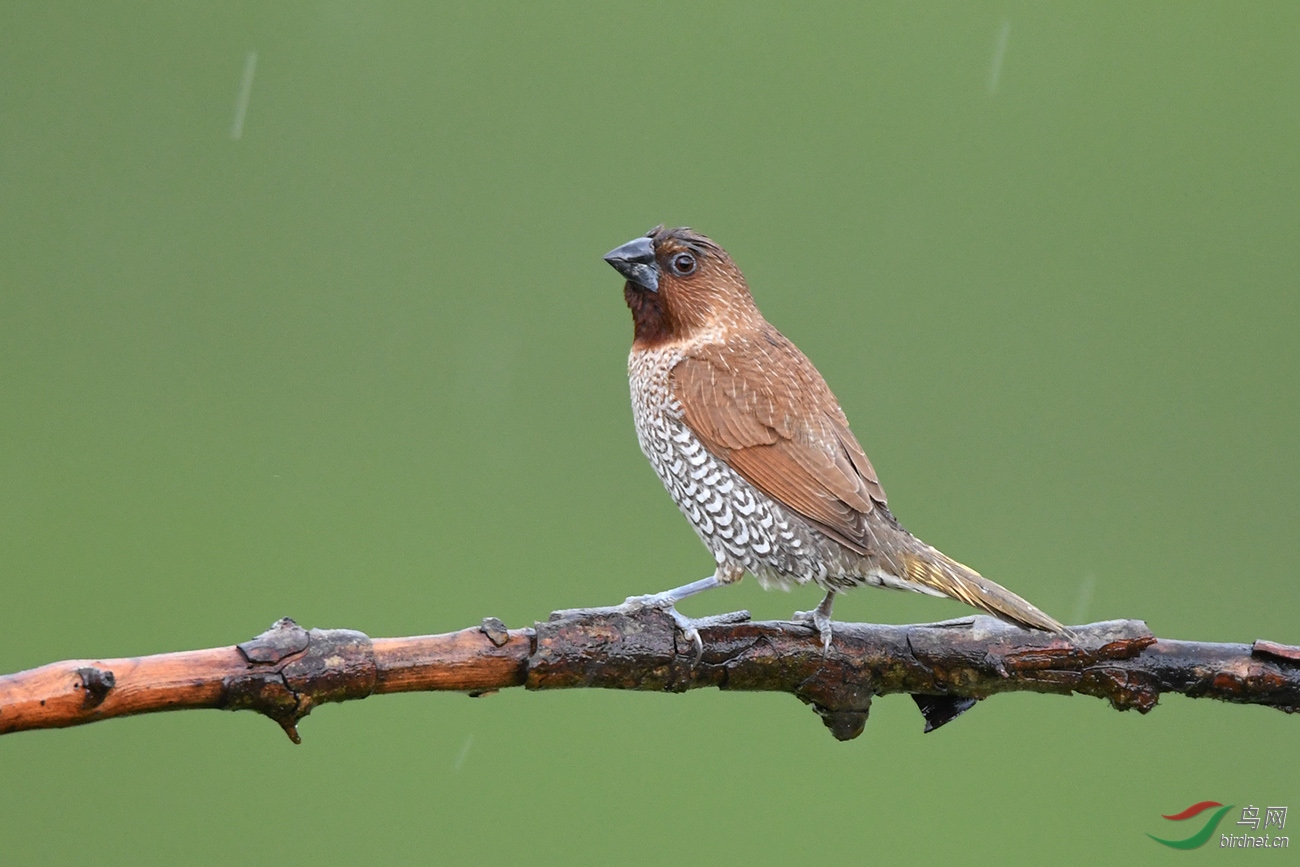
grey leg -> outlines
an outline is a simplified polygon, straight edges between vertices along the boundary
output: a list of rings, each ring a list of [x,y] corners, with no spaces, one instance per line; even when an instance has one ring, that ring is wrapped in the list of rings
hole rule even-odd
[[[631,597],[628,601],[639,598],[646,606],[655,607],[655,603],[667,602],[674,605],[684,599],[703,592],[723,585],[716,574],[660,593],[642,597]]]
[[[829,653],[832,637],[831,613],[836,591],[830,590],[814,610],[810,612],[794,612],[793,619],[798,622],[802,622],[817,630],[822,641],[824,654]]]

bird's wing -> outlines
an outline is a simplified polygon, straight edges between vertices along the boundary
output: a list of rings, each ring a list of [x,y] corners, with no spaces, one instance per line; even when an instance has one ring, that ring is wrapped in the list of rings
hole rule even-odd
[[[864,516],[887,501],[868,458],[849,429],[846,418],[826,383],[796,347],[771,327],[754,337],[731,337],[725,346],[710,343],[692,349],[672,371],[674,396],[683,408],[685,423],[707,447],[763,493],[819,525],[828,535],[865,554],[869,537]]]

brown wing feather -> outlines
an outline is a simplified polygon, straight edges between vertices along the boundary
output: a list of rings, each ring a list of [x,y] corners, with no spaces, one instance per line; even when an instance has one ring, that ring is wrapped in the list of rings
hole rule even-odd
[[[877,505],[887,501],[867,456],[848,428],[847,420],[830,390],[810,362],[787,340],[771,327],[756,336],[732,336],[725,348],[709,343],[692,350],[673,370],[673,390],[684,411],[684,421],[709,450],[720,457],[762,492],[814,522],[839,541],[866,554],[869,535],[863,519]]]

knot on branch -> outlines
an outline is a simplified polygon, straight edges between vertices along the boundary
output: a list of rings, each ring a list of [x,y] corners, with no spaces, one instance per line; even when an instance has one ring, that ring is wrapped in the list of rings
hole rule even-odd
[[[813,678],[794,691],[796,696],[810,706],[833,736],[840,741],[852,740],[864,732],[874,693],[862,683],[848,682],[833,683]]]
[[[236,646],[248,664],[246,672],[223,679],[224,708],[233,710],[254,709],[278,722],[295,745],[302,742],[295,725],[318,704],[364,698],[374,691],[377,678],[377,668],[371,639],[361,632],[343,629],[304,629],[290,618],[282,618],[261,635]]]
[[[84,689],[83,707],[88,710],[96,707],[103,703],[109,692],[116,684],[115,674],[110,670],[104,670],[97,667],[82,667],[75,670],[80,682],[80,688]]]

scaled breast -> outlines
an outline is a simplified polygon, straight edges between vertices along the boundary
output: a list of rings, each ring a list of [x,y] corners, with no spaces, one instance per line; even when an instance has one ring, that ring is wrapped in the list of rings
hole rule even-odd
[[[749,571],[765,586],[785,586],[825,580],[827,568],[823,558],[811,556],[810,544],[816,545],[812,530],[754,488],[732,468],[709,452],[684,422],[681,404],[671,395],[671,369],[683,358],[681,346],[632,351],[629,360],[629,377],[634,420],[640,447],[673,499],[717,561],[724,578],[737,579],[742,571]]]

